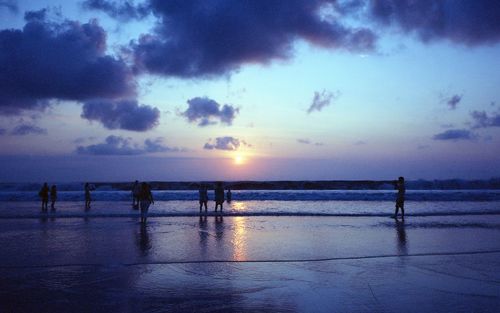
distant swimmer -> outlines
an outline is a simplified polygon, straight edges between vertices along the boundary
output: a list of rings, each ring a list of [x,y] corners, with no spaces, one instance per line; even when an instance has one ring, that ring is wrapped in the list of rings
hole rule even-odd
[[[215,212],[217,212],[217,208],[220,204],[220,209],[221,213],[223,209],[224,195],[224,190],[221,182],[217,182],[217,183],[216,187],[214,191],[215,195]]]
[[[91,195],[90,190],[91,192],[91,187],[89,183],[86,183],[84,188],[85,194],[85,208],[86,210],[90,209],[91,199]]]
[[[132,202],[133,209],[139,209],[139,197],[141,190],[141,186],[137,180],[133,183],[132,190],[133,204]]]
[[[200,214],[202,211],[202,206],[206,207],[205,208],[205,214],[207,211],[208,193],[208,192],[207,188],[205,184],[200,184],[199,191],[199,206]]]
[[[140,201],[141,219],[141,223],[145,224],[146,223],[148,210],[151,204],[154,204],[154,201],[153,196],[151,191],[151,187],[146,183],[144,181],[141,185],[141,189],[139,197]]]
[[[405,191],[406,191],[405,186],[404,177],[400,177],[397,179],[399,180],[395,182],[395,187],[398,191],[396,200],[394,218],[397,218],[399,208],[401,208],[401,215],[403,220],[404,218],[404,211]]]
[[[41,198],[42,204],[41,210],[44,212],[46,212],[48,208],[49,194],[49,188],[47,183],[44,183],[44,184],[39,192],[39,197]]]
[[[57,190],[56,185],[52,185],[50,191],[51,209],[51,210],[55,210],[55,203],[57,199]]]
[[[227,189],[226,198],[226,200],[229,204],[232,200],[232,193],[230,188]]]

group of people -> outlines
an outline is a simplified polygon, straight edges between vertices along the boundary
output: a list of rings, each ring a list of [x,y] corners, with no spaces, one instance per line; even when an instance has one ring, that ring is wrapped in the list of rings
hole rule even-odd
[[[51,210],[55,210],[55,204],[57,200],[57,189],[56,185],[52,185],[49,190],[48,183],[44,183],[44,184],[39,192],[39,195],[42,201],[42,208],[41,208],[43,212],[47,212],[48,210],[49,194],[50,196],[51,206]]]
[[[151,187],[148,183],[144,182],[140,183],[136,180],[132,187],[132,196],[133,200],[132,205],[135,210],[140,209],[141,215],[141,223],[146,223],[147,215],[150,205],[154,203]],[[42,203],[42,212],[48,212],[49,195],[51,203],[51,210],[55,210],[55,204],[57,200],[57,189],[56,185],[52,185],[49,190],[48,184],[44,183],[39,193]],[[399,210],[401,208],[401,216],[404,221],[404,204],[406,191],[404,177],[400,177],[394,182],[395,187],[398,191],[396,200],[395,211],[393,218],[397,218]],[[217,182],[214,191],[215,213],[219,207],[221,213],[223,209],[223,204],[226,200],[229,204],[232,199],[231,189],[228,187],[226,194],[221,182]],[[205,209],[205,213],[207,213],[208,207],[208,187],[205,183],[200,183],[199,188],[199,209],[201,214],[203,206]],[[84,187],[85,199],[85,210],[90,209],[91,199],[91,192],[94,188],[89,183],[85,183]]]
[[[227,189],[226,197],[225,199],[225,194],[224,189],[221,182],[217,182],[216,186],[214,190],[215,210],[216,213],[219,206],[222,213],[224,201],[231,202],[232,198],[232,194],[230,188]],[[199,190],[199,209],[201,214],[203,206],[205,209],[205,213],[207,213],[207,204],[209,199],[208,196],[208,188],[206,184],[200,183]]]

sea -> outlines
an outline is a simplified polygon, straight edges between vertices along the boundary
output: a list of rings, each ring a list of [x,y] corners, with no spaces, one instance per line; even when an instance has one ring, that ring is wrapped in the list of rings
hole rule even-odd
[[[279,215],[302,216],[385,216],[393,213],[396,192],[393,181],[340,181],[244,181],[224,182],[224,187],[232,191],[232,201],[225,204],[224,214],[239,216],[275,216]],[[406,216],[481,215],[500,214],[500,179],[496,178],[488,180],[419,180],[406,182]],[[132,182],[92,182],[92,211],[83,211],[84,191],[84,183],[56,183],[58,190],[56,210],[48,213],[56,216],[67,217],[91,216],[105,217],[134,216],[138,214],[132,207]],[[150,182],[155,202],[150,211],[150,216],[189,216],[199,214],[198,199],[198,187],[200,183],[207,184],[211,188],[216,182]],[[40,207],[38,192],[41,187],[41,183],[0,183],[0,218],[39,217]],[[212,213],[214,204],[210,201],[208,213]],[[213,201],[213,192],[209,191],[209,199]]]

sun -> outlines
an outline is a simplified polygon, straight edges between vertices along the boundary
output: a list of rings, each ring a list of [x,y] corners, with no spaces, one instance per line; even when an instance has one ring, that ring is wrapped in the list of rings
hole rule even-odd
[[[243,165],[245,162],[246,161],[245,157],[239,154],[238,154],[234,156],[234,164],[237,165]]]

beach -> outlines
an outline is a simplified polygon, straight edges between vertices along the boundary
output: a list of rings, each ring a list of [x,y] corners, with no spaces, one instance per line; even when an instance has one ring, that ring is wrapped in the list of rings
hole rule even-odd
[[[387,207],[387,215],[374,214],[318,216],[292,213],[286,215],[244,214],[251,204],[236,201],[226,208],[227,215],[198,216],[197,203],[167,202],[153,204],[147,226],[140,225],[137,212],[124,202],[96,202],[90,212],[84,212],[79,203],[63,202],[55,213],[40,214],[33,202],[19,202],[19,213],[5,208],[17,202],[4,203],[0,220],[0,239],[3,245],[0,260],[0,312],[261,312],[497,312],[500,305],[500,215],[493,213],[420,215],[412,216],[409,208],[405,221],[389,218],[394,206]],[[287,212],[287,207],[319,208],[327,204],[307,201],[298,203],[279,201],[271,204]],[[351,211],[374,212],[367,206],[378,206],[379,202],[351,202]],[[169,214],[168,208],[181,203],[192,209],[184,214]],[[453,202],[438,204],[442,212],[453,212]],[[331,209],[343,203],[329,201]],[[488,207],[488,202],[479,202],[481,207]],[[158,216],[153,215],[162,209],[167,210]],[[261,208],[271,205],[262,200]]]

